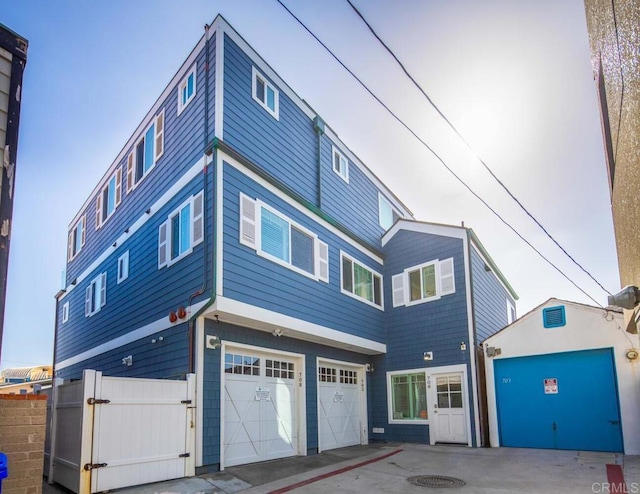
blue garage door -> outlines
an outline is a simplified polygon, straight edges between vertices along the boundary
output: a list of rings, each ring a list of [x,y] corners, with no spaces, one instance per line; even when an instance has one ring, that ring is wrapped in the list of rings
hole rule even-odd
[[[622,452],[622,438],[614,363],[611,349],[593,350],[526,357],[498,359],[494,362],[500,441],[502,446]]]

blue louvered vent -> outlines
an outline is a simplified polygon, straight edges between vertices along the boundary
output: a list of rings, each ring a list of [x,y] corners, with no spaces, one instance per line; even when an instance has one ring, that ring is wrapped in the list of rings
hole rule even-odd
[[[557,306],[543,309],[543,323],[545,328],[551,328],[560,327],[566,325],[565,308],[564,306]]]

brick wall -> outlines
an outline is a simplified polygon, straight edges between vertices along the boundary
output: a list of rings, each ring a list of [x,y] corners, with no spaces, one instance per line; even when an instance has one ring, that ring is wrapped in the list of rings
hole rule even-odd
[[[8,477],[3,480],[1,492],[5,494],[42,494],[42,484],[44,445],[46,421],[46,395],[0,395],[0,452],[6,453],[8,460]]]

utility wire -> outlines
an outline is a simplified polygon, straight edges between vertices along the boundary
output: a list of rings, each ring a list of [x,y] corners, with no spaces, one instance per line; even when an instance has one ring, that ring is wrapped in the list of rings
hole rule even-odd
[[[358,9],[354,5],[351,0],[346,0],[353,10],[364,23],[373,35],[397,63],[405,74],[425,98],[433,108],[454,132],[471,153],[475,156],[491,176],[545,234],[568,258],[586,274],[604,291],[609,295],[612,294],[603,285],[572,256],[568,252],[548,231],[539,221],[495,174],[492,170],[461,134],[453,123],[444,114],[429,96],[423,88],[409,72],[393,51],[390,48],[380,37]]]
[[[387,112],[411,134],[444,166],[446,170],[468,190],[475,197],[486,207],[504,224],[510,229],[545,261],[574,286],[597,305],[603,307],[600,303],[579,286],[566,274],[543,254],[525,238],[495,210],[459,176],[454,172],[429,144],[425,141],[414,131],[379,98],[361,79],[338,58],[328,46],[317,37],[286,5],[280,0],[276,0],[327,52],[387,111]]]

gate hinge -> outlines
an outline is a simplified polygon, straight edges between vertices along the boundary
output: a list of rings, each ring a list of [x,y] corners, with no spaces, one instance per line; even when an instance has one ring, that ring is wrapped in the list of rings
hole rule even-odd
[[[179,403],[184,404],[192,404],[192,400],[181,400],[181,402]]]
[[[102,399],[88,398],[87,402],[89,405],[100,404],[105,404],[110,403],[110,400],[106,399]]]
[[[95,469],[105,467],[107,466],[107,463],[98,463],[94,464],[88,463],[83,466],[85,471],[89,471]]]
[[[190,453],[184,453],[177,456],[180,458],[186,458],[190,457]]]

